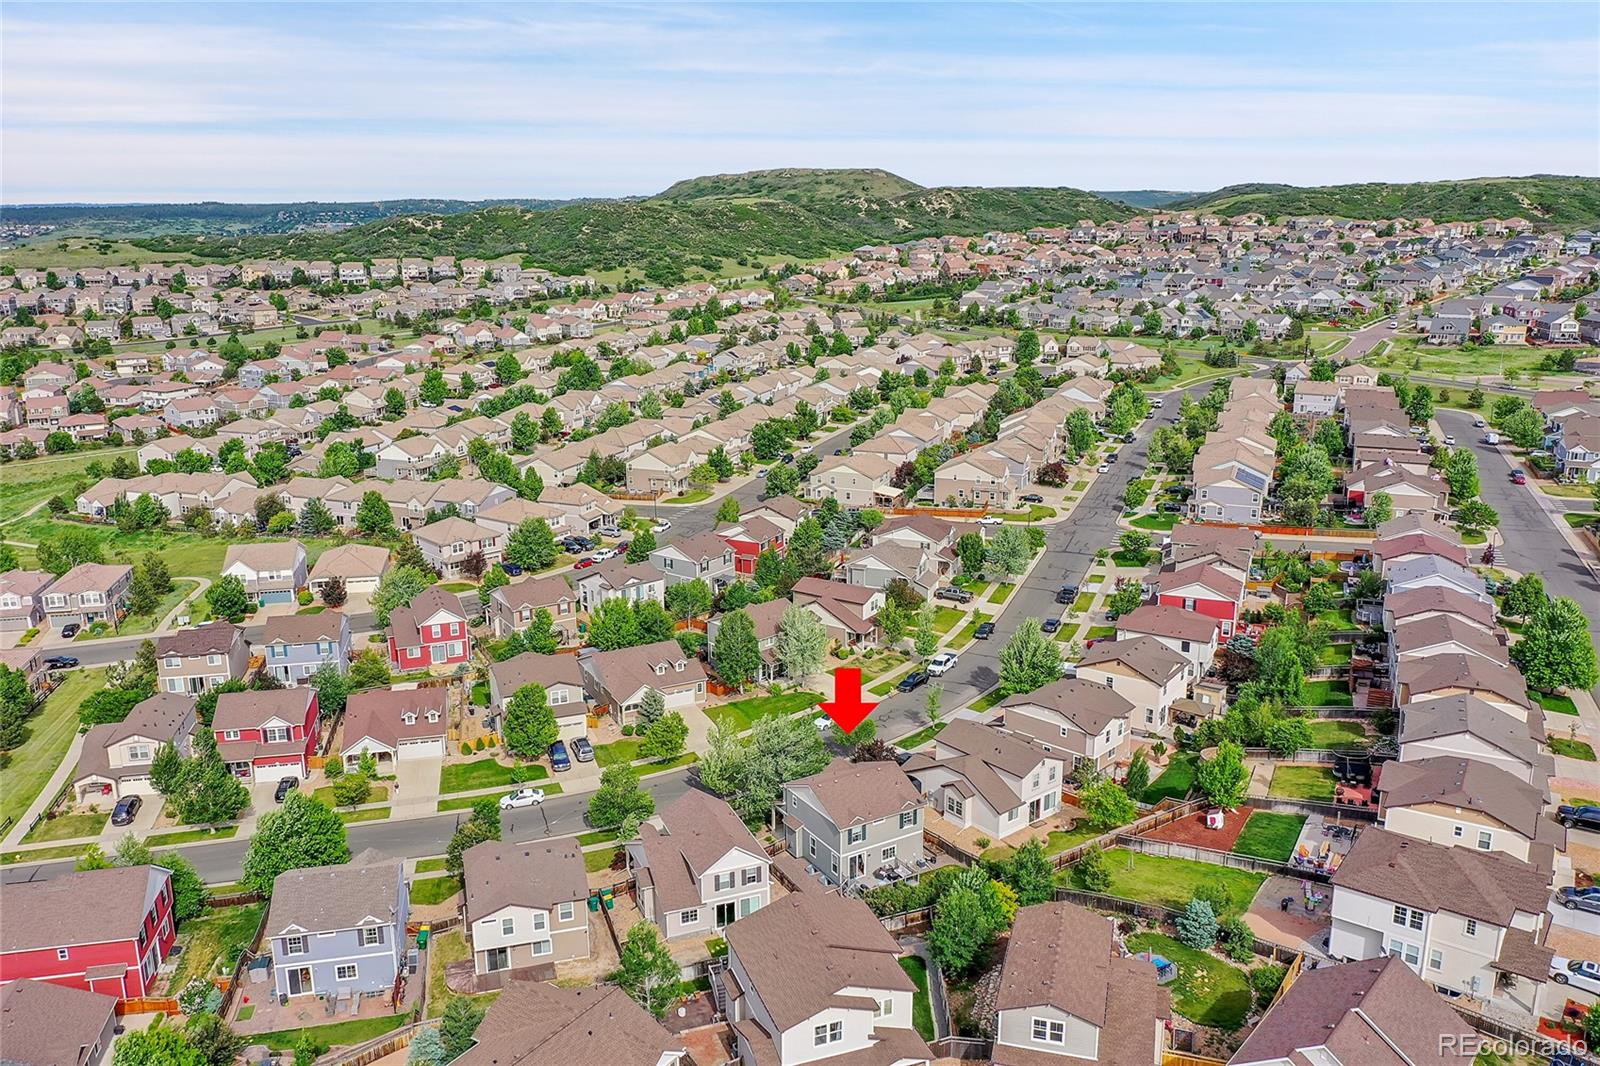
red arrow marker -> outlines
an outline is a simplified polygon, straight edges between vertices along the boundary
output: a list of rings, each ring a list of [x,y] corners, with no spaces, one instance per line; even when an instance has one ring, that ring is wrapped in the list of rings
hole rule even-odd
[[[821,703],[821,709],[846,733],[852,733],[878,704],[874,702],[864,702],[861,697],[861,670],[857,668],[838,668],[834,671],[835,683],[835,700]]]

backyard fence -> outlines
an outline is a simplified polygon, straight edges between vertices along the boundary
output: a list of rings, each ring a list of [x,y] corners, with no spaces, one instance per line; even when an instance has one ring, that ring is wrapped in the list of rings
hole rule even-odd
[[[261,943],[267,923],[269,909],[263,908],[257,927],[248,945],[240,954],[223,989],[223,1001],[218,1013],[219,1017],[228,1018],[234,1000],[245,983],[245,972],[250,964],[257,956],[257,948]]]
[[[987,1062],[993,1053],[993,1041],[977,1038],[950,1036],[930,1042],[928,1046],[939,1058],[951,1058],[963,1061]]]
[[[119,1016],[132,1014],[157,1013],[176,1015],[181,1012],[177,999],[168,997],[131,997],[117,1000],[114,1011]]]
[[[41,810],[30,823],[26,831],[23,835],[23,840],[38,827],[61,802],[73,787],[73,782],[69,779],[63,783],[51,799]]]
[[[334,1050],[316,1060],[316,1066],[366,1066],[408,1047],[419,1031],[425,1027],[424,1023],[414,1022],[352,1047]]]
[[[1114,845],[1119,836],[1142,834],[1180,820],[1205,806],[1201,800],[1184,801],[1165,810],[1157,809],[1154,813],[1140,818],[1126,826],[1115,828],[1096,838],[1076,845],[1058,854],[1053,860],[1056,869],[1063,869],[1077,862],[1093,848],[1106,848]]]
[[[1306,871],[1295,870],[1285,864],[1261,858],[1221,851],[1201,846],[1153,839],[1146,837],[1124,835],[1117,838],[1117,847],[1162,857],[1181,859],[1272,875],[1287,874],[1297,876],[1305,875]]]
[[[1155,904],[1145,903],[1111,895],[1057,887],[1054,897],[1057,902],[1067,902],[1093,910],[1107,911],[1158,924],[1170,924],[1183,912]],[[1253,953],[1273,962],[1291,965],[1302,955],[1298,950],[1257,938],[1252,943]]]
[[[1379,810],[1374,806],[1361,806],[1327,803],[1309,800],[1251,796],[1245,798],[1244,805],[1254,809],[1282,813],[1301,813],[1318,815],[1326,819],[1348,819],[1360,822],[1377,822]]]

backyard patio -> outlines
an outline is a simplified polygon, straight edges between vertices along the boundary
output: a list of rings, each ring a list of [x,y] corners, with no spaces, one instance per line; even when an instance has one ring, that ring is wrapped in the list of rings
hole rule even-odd
[[[245,985],[236,998],[228,1022],[238,1033],[249,1035],[278,1032],[359,1020],[390,1018],[407,1013],[414,1007],[422,984],[415,975],[405,980],[401,1001],[397,1006],[391,1005],[389,993],[341,996],[305,995],[291,997],[281,1005],[274,988],[271,968],[264,967],[254,972],[264,974],[266,979],[254,983],[247,974]]]

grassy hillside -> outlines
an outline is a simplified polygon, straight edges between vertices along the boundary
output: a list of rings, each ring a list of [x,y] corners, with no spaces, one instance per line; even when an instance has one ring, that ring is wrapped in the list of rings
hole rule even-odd
[[[1439,221],[1458,221],[1497,217],[1521,216],[1537,223],[1560,226],[1591,225],[1600,220],[1600,178],[1548,175],[1520,177],[1490,177],[1452,181],[1391,184],[1379,183],[1308,187],[1260,184],[1230,186],[1165,205],[1173,210],[1205,210],[1227,215],[1257,212],[1270,216],[1322,214],[1365,219],[1427,216]]]
[[[603,270],[641,264],[653,278],[670,278],[687,265],[754,256],[820,257],[862,244],[950,233],[977,234],[991,230],[1129,217],[1131,209],[1080,190],[1064,188],[924,188],[882,171],[811,171],[789,170],[693,179],[646,200],[595,201],[543,210],[503,206],[450,215],[428,214],[385,219],[338,232],[297,233],[278,236],[160,236],[137,241],[141,248],[218,259],[278,256],[339,259],[405,255],[448,254],[489,258],[519,253],[535,264],[562,271]]]
[[[1095,190],[1095,195],[1142,210],[1149,210],[1161,208],[1178,201],[1186,200],[1201,194],[1192,191],[1144,190],[1105,191]]]

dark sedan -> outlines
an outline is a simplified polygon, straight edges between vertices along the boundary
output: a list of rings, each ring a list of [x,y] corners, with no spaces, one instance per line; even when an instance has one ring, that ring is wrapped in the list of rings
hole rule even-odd
[[[902,680],[896,687],[899,692],[909,692],[913,691],[927,682],[929,678],[928,672],[918,670],[912,673]]]
[[[992,636],[996,628],[993,622],[982,622],[976,629],[974,635],[976,639],[987,640]]]
[[[141,798],[137,795],[123,797],[115,806],[111,818],[111,825],[116,826],[126,826],[132,823],[142,804]]]
[[[1042,631],[1046,634],[1054,634],[1060,629],[1061,623],[1060,619],[1051,617],[1042,621],[1041,626]]]

